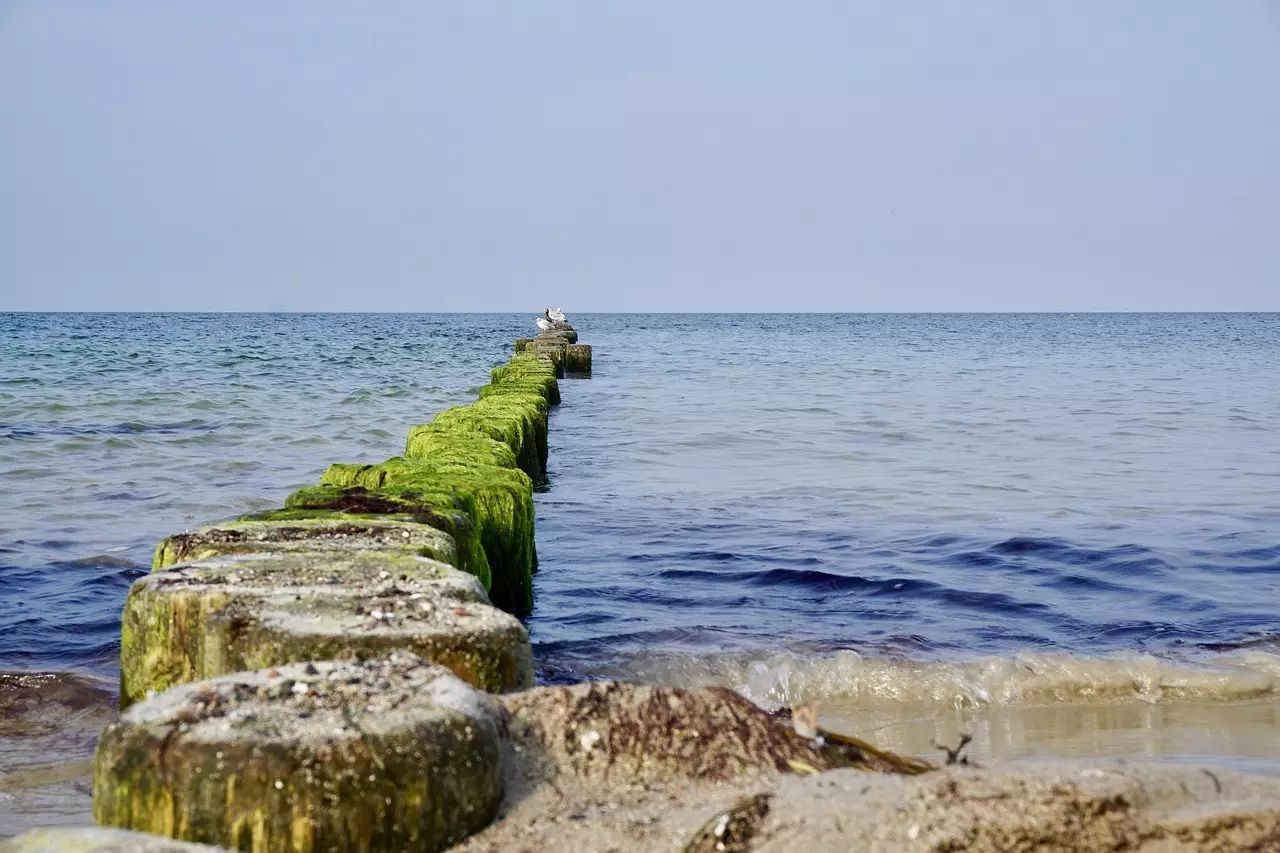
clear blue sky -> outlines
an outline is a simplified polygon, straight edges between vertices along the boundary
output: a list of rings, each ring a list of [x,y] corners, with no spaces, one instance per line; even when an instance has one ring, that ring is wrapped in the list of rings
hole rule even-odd
[[[436,2],[0,0],[0,309],[533,310],[551,302],[573,310],[1280,310],[1280,3],[1275,0],[1009,0],[1005,2]]]

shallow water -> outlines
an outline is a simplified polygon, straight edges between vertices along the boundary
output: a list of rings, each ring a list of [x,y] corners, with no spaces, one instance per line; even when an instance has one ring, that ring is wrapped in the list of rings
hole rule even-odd
[[[941,747],[955,749],[964,734],[972,738],[959,755],[978,764],[1048,758],[1117,758],[1187,763],[1274,775],[1280,774],[1280,704],[1271,698],[1223,702],[1167,701],[1163,702],[1119,701],[1100,703],[1057,703],[962,709],[903,708],[873,712],[837,701],[821,706],[819,724],[836,732],[855,732],[882,748],[905,754],[916,754],[941,764],[947,758]]]
[[[1142,739],[1173,717],[1121,713],[1117,708],[1209,708],[1224,727],[1274,735],[1280,680],[1280,315],[595,315],[576,318],[583,340],[595,346],[594,379],[564,384],[565,403],[553,416],[550,489],[538,497],[540,575],[530,627],[544,680],[608,674],[681,683],[728,682],[764,703],[814,702],[848,726],[882,728],[887,739],[925,731],[944,741],[953,728],[1019,717],[1022,746],[973,745],[982,752],[1162,753]],[[0,315],[0,577],[0,668],[71,670],[113,678],[120,602],[160,537],[198,523],[272,505],[334,461],[378,460],[399,452],[407,427],[470,397],[528,323],[525,315]],[[1104,706],[1118,735],[1074,740],[1052,708],[1082,719]],[[1211,737],[1177,750],[1229,761],[1251,748],[1274,769],[1274,753]]]
[[[17,834],[31,828],[68,823],[91,823],[91,756],[101,730],[115,718],[114,693],[111,686],[94,677],[65,674],[29,674],[0,672],[0,837]]]

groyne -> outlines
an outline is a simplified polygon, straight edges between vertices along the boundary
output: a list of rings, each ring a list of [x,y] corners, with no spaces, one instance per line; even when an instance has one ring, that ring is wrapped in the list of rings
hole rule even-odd
[[[378,463],[334,463],[317,482],[286,497],[284,507],[170,536],[156,547],[152,575],[133,584],[121,619],[121,706],[177,685],[234,672],[337,657],[361,657],[403,649],[445,666],[467,682],[483,690],[514,690],[532,685],[532,662],[527,633],[517,618],[532,606],[532,576],[537,567],[532,489],[546,480],[548,413],[559,401],[567,344],[558,335],[534,340],[537,351],[519,352],[493,371],[475,402],[441,412],[428,423],[410,428],[403,454]]]
[[[1009,849],[1084,830],[1088,839],[1261,842],[1280,837],[1280,810],[1265,805],[1280,787],[1214,775],[1215,792],[1190,771],[1174,781],[1199,810],[1185,821],[1149,803],[1135,771],[984,776],[967,768],[945,770],[818,728],[809,714],[769,714],[733,691],[601,683],[535,688],[529,636],[518,617],[530,610],[537,562],[532,494],[547,478],[549,421],[565,378],[591,376],[592,352],[567,325],[521,340],[471,404],[447,410],[409,432],[403,454],[384,461],[335,463],[315,483],[288,496],[281,508],[173,535],[157,545],[152,572],[129,590],[121,625],[121,718],[102,734],[94,764],[94,814],[103,831],[50,831],[16,839],[7,849],[167,849],[154,836],[254,851],[501,849],[684,849],[688,850],[839,849],[867,839],[899,849]],[[850,822],[852,803],[870,803]]]
[[[439,848],[486,824],[500,799],[496,706],[486,706],[484,695],[532,687],[533,667],[528,635],[518,618],[532,607],[532,577],[537,568],[532,491],[546,480],[550,410],[561,402],[560,379],[591,375],[591,351],[567,324],[519,344],[470,404],[446,410],[408,433],[403,454],[378,463],[334,463],[317,482],[288,496],[280,508],[173,535],[157,545],[152,574],[133,584],[123,610],[121,648],[121,720],[103,734],[95,761],[94,810],[98,823],[190,840],[257,849],[358,849]]]

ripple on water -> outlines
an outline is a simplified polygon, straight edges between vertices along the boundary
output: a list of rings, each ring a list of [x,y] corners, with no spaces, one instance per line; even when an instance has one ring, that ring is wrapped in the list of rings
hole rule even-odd
[[[1280,598],[1280,513],[1273,496],[1279,447],[1280,325],[1275,315],[632,317],[582,318],[599,358],[592,382],[565,383],[566,405],[555,413],[550,491],[540,492],[538,606],[529,624],[549,672],[591,672],[617,658],[671,651],[822,654],[844,647],[934,661],[960,656],[1007,659],[1025,652],[1165,655],[1277,632],[1269,602]],[[11,533],[0,574],[0,663],[110,670],[121,600],[136,569],[83,555],[118,556],[146,566],[155,541],[175,530],[271,505],[334,462],[397,455],[408,426],[467,399],[528,322],[521,316],[0,315],[0,476],[24,486],[0,493],[0,520]]]
[[[512,335],[513,317],[467,317],[445,322],[425,316],[79,315],[0,314],[0,479],[23,486],[0,494],[0,666],[69,667],[110,674],[115,666],[120,606],[129,584],[159,538],[202,522],[275,505],[293,488],[311,482],[330,461],[393,456],[409,426],[448,406],[466,401],[477,377],[501,359]],[[321,358],[361,356],[343,368],[316,369]],[[412,344],[408,349],[368,345],[371,335]],[[358,417],[340,405],[351,394],[362,398]],[[420,374],[430,364],[431,386],[402,381]]]

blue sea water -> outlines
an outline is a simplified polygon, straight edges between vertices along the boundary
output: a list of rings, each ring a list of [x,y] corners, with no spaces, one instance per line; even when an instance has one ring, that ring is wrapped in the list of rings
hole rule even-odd
[[[530,627],[541,677],[551,681],[596,675],[727,681],[766,697],[869,691],[884,662],[964,666],[966,662],[1126,658],[1125,679],[1138,659],[1193,664],[1225,655],[1254,655],[1242,691],[1280,675],[1280,314],[972,315],[724,315],[587,315],[574,318],[583,339],[596,347],[593,379],[563,383],[564,403],[553,415],[550,485],[537,499],[540,569]],[[0,667],[114,674],[120,604],[160,537],[201,523],[275,505],[334,461],[377,461],[400,452],[408,427],[469,398],[530,324],[527,315],[325,315],[3,314],[0,325]]]

